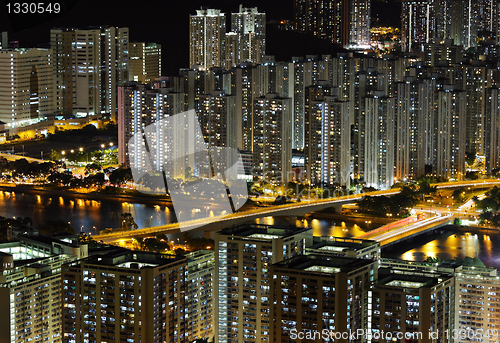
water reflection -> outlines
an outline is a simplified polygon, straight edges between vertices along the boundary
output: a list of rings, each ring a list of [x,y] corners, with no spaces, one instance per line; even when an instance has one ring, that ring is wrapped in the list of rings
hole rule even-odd
[[[324,236],[353,237],[363,234],[368,231],[368,228],[362,228],[353,222],[330,219],[315,219],[307,220],[303,220],[297,220],[294,224],[298,227],[305,227],[309,226],[312,227],[314,236]],[[285,217],[266,217],[264,218],[256,219],[255,222],[261,224],[272,225],[289,226],[290,224],[289,220]],[[379,226],[372,224],[369,229],[373,229]]]
[[[144,227],[162,225],[176,221],[175,214],[166,206],[131,203],[123,203],[119,201],[110,201],[61,196],[53,197],[43,195],[19,193],[14,197],[14,192],[0,191],[0,216],[7,217],[31,217],[34,225],[42,225],[48,221],[61,220],[72,223],[73,228],[78,232],[83,225],[83,232],[94,232],[107,228],[119,228],[121,224],[121,217],[122,213],[130,212],[139,226]]]
[[[422,236],[414,241],[410,242],[400,243],[390,250],[383,250],[383,255],[400,258],[413,261],[420,261],[424,260],[428,257],[439,258],[443,260],[448,260],[453,258],[478,257],[486,266],[500,268],[500,233],[496,231],[492,231],[486,232],[473,229],[466,231],[460,231],[454,227],[450,227],[454,229],[445,230],[442,234],[440,233],[429,236]]]

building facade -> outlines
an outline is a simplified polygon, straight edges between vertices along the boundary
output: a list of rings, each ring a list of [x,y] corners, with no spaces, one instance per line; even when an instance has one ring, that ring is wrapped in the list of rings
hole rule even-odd
[[[272,328],[272,322],[269,313],[272,302],[270,298],[270,290],[272,279],[270,271],[271,265],[284,259],[298,255],[304,251],[306,246],[312,244],[312,229],[301,229],[297,230],[272,226],[250,224],[223,230],[215,234],[215,255],[217,278],[215,289],[215,296],[218,300],[218,307],[215,311],[216,315],[215,324],[218,329],[215,341],[219,343],[260,342],[270,342],[270,332]]]
[[[26,126],[38,123],[54,116],[55,112],[54,103],[53,74],[53,54],[51,49],[4,49],[0,51],[0,120],[4,122],[8,128],[14,128]]]
[[[225,14],[216,9],[201,9],[196,11],[196,15],[190,15],[190,37],[189,50],[190,58],[189,62],[190,68],[199,68],[207,70],[213,67],[222,67],[224,63],[225,49],[226,19]]]
[[[282,185],[286,185],[291,178],[292,138],[292,103],[290,98],[284,98],[280,97],[276,94],[267,94],[254,100],[253,127],[253,144],[252,148],[253,154],[254,176],[263,181]]]
[[[161,74],[161,45],[155,43],[131,42],[129,45],[129,70],[128,81],[135,81],[141,83],[149,83],[160,78]]]
[[[313,254],[308,254],[294,257],[272,265],[271,269],[273,277],[271,281],[271,304],[270,315],[272,319],[271,342],[288,342],[292,340],[302,340],[297,338],[298,333],[313,333],[347,332],[362,328],[371,329],[370,307],[368,296],[369,287],[377,278],[377,262],[372,260],[356,259]],[[318,342],[318,337],[303,340],[310,342]],[[348,342],[345,336],[342,340],[335,337],[335,341]]]
[[[188,321],[187,326],[187,336],[190,341],[194,339],[207,338],[211,340],[214,336],[216,329],[214,325],[216,299],[214,297],[215,267],[214,252],[209,250],[200,250],[187,254],[188,264],[188,274],[187,297],[188,300],[186,304]]]
[[[187,338],[186,302],[187,280],[187,262],[185,258],[176,258],[172,256],[125,250],[92,257],[62,267],[63,295],[62,293],[63,342],[83,342],[87,340],[96,342],[119,341],[138,342],[185,342]]]
[[[367,185],[373,187],[380,189],[388,189],[394,184],[394,137],[395,131],[394,127],[395,103],[395,98],[387,97],[381,92],[375,92],[375,94],[365,99],[365,108],[366,112],[365,121],[365,144],[364,179]]]
[[[238,65],[243,62],[247,62],[258,63],[262,62],[265,55],[266,17],[265,13],[259,13],[257,8],[245,8],[240,4],[238,13],[231,13],[231,32],[226,33],[225,68],[229,69]]]
[[[64,317],[62,313],[62,299],[61,266],[77,259],[87,257],[88,250],[86,245],[79,245],[67,240],[63,241],[46,236],[32,237],[22,236],[9,242],[0,244],[1,271],[0,280],[0,303],[3,310],[0,314],[0,318],[4,324],[0,328],[0,335],[2,342],[11,343],[18,343],[30,341],[37,342],[62,342],[62,323]]]
[[[54,73],[56,105],[58,114],[72,116],[83,117],[101,114],[109,114],[113,120],[116,120],[117,112],[117,87],[125,85],[129,78],[129,28],[100,27],[99,28],[83,29],[68,28],[51,30],[51,48],[54,54]]]

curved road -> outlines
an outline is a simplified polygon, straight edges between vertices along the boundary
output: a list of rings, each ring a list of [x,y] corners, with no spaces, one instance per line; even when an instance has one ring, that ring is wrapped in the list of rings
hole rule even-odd
[[[311,212],[321,208],[326,208],[326,205],[340,205],[357,201],[366,196],[372,196],[393,195],[399,193],[401,189],[388,189],[390,190],[377,191],[339,197],[335,198],[306,201],[299,203],[280,205],[264,209],[260,208],[242,212],[238,212],[223,216],[204,218],[187,221],[182,222],[182,231],[187,231],[193,229],[199,228],[208,224],[221,223],[225,222],[225,226],[230,226],[232,222],[236,223],[243,220],[249,220],[262,217],[274,215],[281,212],[297,210],[298,211],[311,208]],[[179,223],[172,223],[166,225],[129,231],[116,232],[94,236],[97,241],[101,240],[106,243],[114,242],[118,240],[129,239],[133,237],[161,234],[178,233],[180,229]],[[492,179],[490,180],[482,180],[440,183],[430,185],[435,186],[439,189],[466,187],[488,187],[500,185],[500,179]],[[414,227],[400,228],[392,234],[382,237],[382,240],[386,240],[392,237],[413,231],[421,226]],[[435,222],[429,222],[429,224],[438,222],[437,218]],[[441,218],[442,222],[446,218]],[[445,217],[449,220],[452,218]]]

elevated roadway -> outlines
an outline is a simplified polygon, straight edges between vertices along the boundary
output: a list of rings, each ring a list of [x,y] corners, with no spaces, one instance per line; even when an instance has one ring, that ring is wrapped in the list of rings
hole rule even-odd
[[[299,203],[288,204],[250,210],[217,217],[196,219],[188,221],[182,221],[182,231],[197,229],[205,231],[217,231],[224,228],[240,224],[254,219],[272,216],[302,216],[309,213],[331,207],[338,209],[343,205],[355,202],[366,196],[387,196],[394,195],[400,192],[400,189],[388,189],[390,190],[377,191],[326,199],[305,200]],[[145,237],[157,234],[171,234],[180,232],[180,227],[178,222],[165,225],[140,229],[129,231],[121,231],[98,235],[94,236],[96,240],[111,243],[121,240],[128,239],[135,237]],[[500,185],[500,179],[493,179],[489,180],[480,180],[431,184],[439,189],[467,187],[480,188],[492,187],[496,185]],[[400,228],[404,231],[396,231],[389,235],[380,238],[388,244],[390,239],[418,229],[421,233],[424,226],[412,227]],[[442,219],[427,223],[430,224],[440,225],[454,219],[441,215]],[[374,239],[368,237],[364,239]]]
[[[382,247],[386,247],[401,241],[412,238],[423,233],[428,232],[440,227],[452,224],[454,217],[454,213],[440,209],[436,209],[434,212],[426,211],[426,218],[418,219],[416,215],[388,224],[362,235],[355,237],[357,239],[367,239],[374,240],[380,243]]]
[[[33,162],[42,163],[49,162],[49,160],[43,160],[35,158],[23,156],[21,155],[10,154],[4,153],[0,153],[0,158],[4,158],[8,160],[9,161],[13,161],[22,159],[26,159],[27,161],[31,163]]]

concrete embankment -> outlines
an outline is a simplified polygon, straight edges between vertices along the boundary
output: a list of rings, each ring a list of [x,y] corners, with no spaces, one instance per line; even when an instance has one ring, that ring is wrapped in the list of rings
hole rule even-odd
[[[147,204],[168,206],[171,207],[173,203],[169,200],[151,197],[145,197],[129,195],[108,194],[96,193],[81,193],[73,191],[64,190],[46,189],[22,186],[15,187],[11,186],[0,185],[0,191],[5,191],[9,192],[33,194],[59,196],[93,200],[101,200],[122,202],[126,202]]]

